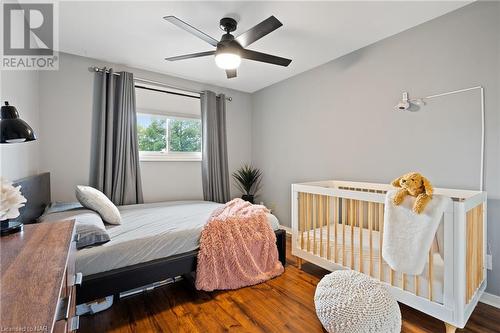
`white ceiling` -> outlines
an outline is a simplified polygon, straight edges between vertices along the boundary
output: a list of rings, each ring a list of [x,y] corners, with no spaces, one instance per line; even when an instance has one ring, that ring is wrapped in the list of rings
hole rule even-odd
[[[253,92],[334,59],[360,48],[466,5],[469,2],[445,1],[437,2],[433,1],[343,2],[267,2],[175,2],[123,1],[75,2],[60,2],[60,42],[61,51],[185,78],[247,92]],[[288,68],[245,60],[241,63],[237,78],[228,80],[223,70],[216,67],[213,57],[208,57],[172,62],[164,61],[165,57],[212,50],[212,46],[162,19],[166,15],[174,15],[219,40],[223,32],[219,28],[219,19],[225,16],[234,17],[238,22],[238,30],[233,34],[238,35],[271,15],[275,15],[284,25],[280,28],[251,45],[250,49],[294,59]]]

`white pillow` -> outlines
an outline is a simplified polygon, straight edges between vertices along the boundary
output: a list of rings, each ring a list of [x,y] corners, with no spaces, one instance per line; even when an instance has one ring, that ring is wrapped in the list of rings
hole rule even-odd
[[[75,192],[78,200],[82,205],[87,208],[95,211],[100,214],[100,215],[105,222],[111,224],[121,224],[121,216],[119,211],[117,207],[107,198],[105,194],[94,188],[87,186],[78,185]]]

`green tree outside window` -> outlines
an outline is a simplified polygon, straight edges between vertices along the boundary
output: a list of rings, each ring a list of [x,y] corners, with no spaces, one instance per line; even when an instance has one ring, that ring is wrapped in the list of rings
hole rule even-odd
[[[165,131],[166,119],[153,118],[149,126],[145,127],[141,125],[137,126],[139,150],[142,151],[161,151],[166,149],[166,129]]]
[[[137,130],[139,149],[141,151],[145,151],[158,152],[162,151],[181,152],[201,152],[201,121],[196,119],[182,119],[159,117],[149,117],[145,115],[138,115],[138,120]],[[167,140],[166,127],[168,123],[168,150],[167,147]]]
[[[198,120],[191,120],[169,119],[169,150],[173,152],[201,152],[201,122]]]

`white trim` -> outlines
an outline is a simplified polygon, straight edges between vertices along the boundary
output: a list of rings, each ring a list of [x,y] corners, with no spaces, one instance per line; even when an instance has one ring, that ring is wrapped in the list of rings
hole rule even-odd
[[[177,161],[178,162],[198,162],[202,161],[202,152],[172,152],[168,153],[156,152],[147,152],[139,151],[139,161],[142,162],[173,162]]]
[[[479,301],[482,303],[495,307],[500,309],[500,296],[494,295],[486,292],[485,291]]]
[[[280,224],[279,229],[285,230],[287,235],[291,235],[292,233],[292,229],[290,227],[286,227],[286,226],[281,225]]]

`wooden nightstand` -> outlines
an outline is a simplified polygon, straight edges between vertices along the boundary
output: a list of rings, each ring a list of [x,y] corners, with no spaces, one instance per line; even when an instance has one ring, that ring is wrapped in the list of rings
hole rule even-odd
[[[76,248],[74,237],[74,221],[68,221],[24,225],[24,231],[0,238],[1,266],[1,288],[0,292],[1,312],[0,331],[61,332],[70,332],[78,329],[78,318],[75,314],[76,284],[81,283],[81,274],[75,274],[74,255]]]

